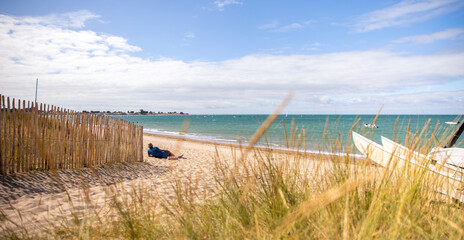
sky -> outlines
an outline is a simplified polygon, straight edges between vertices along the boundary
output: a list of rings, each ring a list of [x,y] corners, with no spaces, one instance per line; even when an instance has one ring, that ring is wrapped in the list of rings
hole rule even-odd
[[[39,78],[38,101],[73,110],[126,111],[180,111],[192,114],[270,114],[289,93],[295,94],[283,112],[290,114],[375,114],[380,111],[384,114],[464,114],[464,0],[313,1],[239,0],[158,1],[138,0],[127,1],[79,0],[10,1],[0,0],[0,94],[10,97],[34,101],[36,81]]]

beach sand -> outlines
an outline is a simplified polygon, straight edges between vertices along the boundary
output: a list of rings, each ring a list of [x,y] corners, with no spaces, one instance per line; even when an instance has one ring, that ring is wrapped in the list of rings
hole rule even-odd
[[[109,164],[94,169],[49,171],[43,172],[37,171],[0,177],[0,195],[1,223],[2,227],[0,235],[4,235],[8,233],[7,229],[20,229],[24,227],[30,231],[39,230],[51,225],[59,225],[75,216],[82,218],[96,213],[101,214],[108,210],[107,206],[113,194],[107,194],[111,191],[118,191],[117,196],[123,196],[124,192],[141,186],[151,192],[155,192],[166,199],[175,199],[175,193],[173,186],[174,181],[178,180],[201,194],[212,194],[211,184],[214,180],[215,155],[226,161],[230,161],[240,155],[241,149],[236,145],[216,143],[151,134],[144,134],[144,162]],[[147,143],[152,143],[162,149],[168,149],[178,155],[183,154],[184,158],[177,160],[170,160],[147,157]],[[283,150],[279,154],[286,155]]]

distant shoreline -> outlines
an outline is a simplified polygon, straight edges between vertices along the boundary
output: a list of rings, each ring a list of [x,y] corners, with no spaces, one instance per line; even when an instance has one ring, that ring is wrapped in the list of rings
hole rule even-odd
[[[190,115],[187,113],[179,112],[181,113],[173,112],[166,112],[168,113],[160,112],[156,113],[152,112],[145,113],[135,112],[114,112],[106,111],[108,112],[102,111],[92,111],[90,112],[84,111],[80,113],[87,114],[103,115],[108,116],[169,116],[174,115],[172,116],[185,115]]]

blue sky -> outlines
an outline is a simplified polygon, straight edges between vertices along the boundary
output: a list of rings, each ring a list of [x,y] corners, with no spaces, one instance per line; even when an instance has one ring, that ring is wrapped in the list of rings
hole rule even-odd
[[[270,113],[289,92],[293,91],[295,95],[285,112],[310,114],[329,113],[354,114],[377,113],[383,105],[382,113],[419,114],[463,114],[464,107],[464,1],[450,0],[420,1],[255,1],[240,0],[165,1],[0,1],[0,94],[28,100],[34,99],[35,78],[39,78],[39,101],[77,110],[123,110],[182,111],[192,113]]]

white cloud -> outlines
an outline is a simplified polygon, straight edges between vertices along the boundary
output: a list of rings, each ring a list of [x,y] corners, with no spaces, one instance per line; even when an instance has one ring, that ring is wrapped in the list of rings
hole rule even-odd
[[[196,35],[192,32],[186,32],[183,37],[182,40],[181,46],[186,47],[190,46],[190,45],[192,41],[192,40],[196,38]]]
[[[315,42],[309,45],[306,45],[299,50],[304,51],[317,51],[321,49],[319,48],[323,46],[323,44],[319,42]]]
[[[278,26],[279,24],[280,23],[276,20],[272,20],[272,21],[266,24],[259,26],[258,25],[258,29],[272,29]]]
[[[55,18],[61,21],[61,25],[63,26],[67,26],[76,28],[80,28],[84,27],[86,21],[87,21],[91,19],[96,19],[100,18],[100,16],[90,12],[86,10],[81,10],[79,11],[57,15]]]
[[[120,37],[112,36],[106,36],[104,39],[108,46],[110,46],[117,51],[121,51],[122,52],[126,51],[131,52],[141,51],[141,48],[134,46],[128,44],[126,39]]]
[[[223,11],[226,6],[229,5],[243,5],[243,2],[235,0],[218,0],[214,2],[214,6],[215,4],[217,8],[221,11]]]
[[[430,109],[436,109],[434,113],[441,114],[450,114],[448,113],[462,114],[464,110],[464,90],[457,90],[455,91],[435,91],[415,92],[404,94],[390,94],[381,96],[382,101],[379,101],[379,98],[371,98],[373,104],[381,104],[385,106],[383,110],[385,111],[406,114],[410,114],[410,110],[409,110],[403,106],[407,106],[414,109],[414,112],[418,114],[425,114],[430,113]]]
[[[404,0],[394,5],[383,9],[382,9],[367,13],[358,18],[357,23],[353,26],[356,32],[365,32],[389,27],[405,25],[417,22],[421,22],[440,15],[454,11],[464,6],[464,2],[459,0]]]
[[[401,43],[410,42],[420,44],[429,44],[442,40],[451,40],[463,35],[464,33],[464,29],[462,28],[454,28],[450,29],[446,29],[446,30],[430,34],[419,35],[406,37],[393,41],[396,43]]]
[[[295,30],[300,29],[305,27],[302,24],[298,23],[291,23],[293,24],[289,24],[276,29],[271,30],[271,32],[286,32]]]
[[[195,38],[195,34],[192,32],[189,32],[185,33],[184,37],[187,39],[194,39]]]
[[[294,31],[296,30],[305,28],[305,26],[316,22],[311,20],[300,22],[291,23],[286,25],[281,26],[277,20],[274,20],[269,23],[259,26],[258,25],[258,29],[261,29],[266,30],[270,32],[287,32]]]
[[[187,62],[166,58],[154,60],[135,57],[130,54],[141,49],[127,43],[126,38],[50,25],[39,22],[22,24],[23,18],[0,15],[0,94],[31,100],[34,96],[35,78],[39,78],[39,101],[79,110],[132,110],[143,109],[159,111],[178,111],[202,113],[264,113],[271,112],[277,103],[291,90],[295,90],[297,96],[292,104],[294,112],[329,112],[337,106],[356,114],[360,111],[378,112],[378,105],[364,105],[368,101],[391,103],[393,108],[413,111],[417,108],[395,101],[394,94],[409,89],[421,88],[425,86],[436,86],[455,80],[464,89],[463,52],[425,55],[405,55],[385,50],[342,52],[329,54],[276,56],[272,55],[250,55],[239,58],[216,62],[198,61]],[[425,94],[416,100],[418,105],[424,106],[425,111],[435,112],[444,109],[437,104],[428,104],[440,98],[435,96],[445,96],[447,92],[441,89],[442,94]],[[454,103],[456,108],[464,109],[462,100],[458,105],[448,96],[442,105]],[[462,94],[449,91],[448,94]]]
[[[60,14],[53,14],[45,16],[39,17],[18,17],[13,19],[9,19],[6,21],[12,21],[18,24],[34,25],[35,24],[57,26],[64,27],[77,28],[81,28],[85,26],[85,22],[92,19],[96,19],[100,18],[100,16],[91,12],[87,10],[80,10],[78,11]]]

